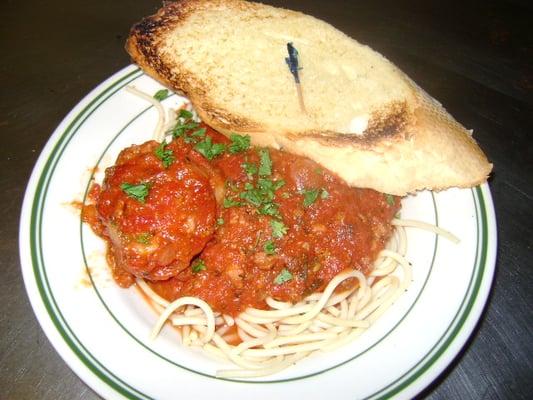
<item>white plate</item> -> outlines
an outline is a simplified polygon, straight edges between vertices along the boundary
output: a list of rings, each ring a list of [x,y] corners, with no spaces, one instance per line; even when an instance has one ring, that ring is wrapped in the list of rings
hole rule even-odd
[[[467,340],[480,316],[488,295],[494,272],[496,245],[496,227],[493,206],[488,186],[437,193],[424,192],[403,201],[402,216],[436,224],[449,230],[462,239],[458,246],[427,232],[409,230],[409,258],[414,268],[413,282],[408,290],[383,317],[355,342],[334,352],[318,354],[274,376],[250,381],[230,381],[213,378],[213,373],[219,364],[200,353],[180,346],[170,329],[154,342],[147,340],[155,316],[134,290],[123,290],[109,282],[103,257],[103,244],[80,220],[79,214],[70,203],[75,200],[83,201],[92,176],[92,168],[97,165],[97,180],[105,167],[111,165],[121,149],[133,143],[141,143],[149,138],[155,125],[157,113],[149,104],[125,91],[124,86],[132,84],[149,93],[155,93],[161,86],[131,65],[103,82],[73,109],[50,138],[35,167],[26,192],[20,226],[20,252],[26,289],[39,322],[52,344],[67,363],[88,385],[105,398],[157,399],[192,398],[270,399],[295,398],[317,399],[332,394],[338,399],[410,398],[431,383],[451,361]],[[185,101],[176,95],[164,101],[171,107]],[[88,271],[91,275],[92,285],[81,284]]]

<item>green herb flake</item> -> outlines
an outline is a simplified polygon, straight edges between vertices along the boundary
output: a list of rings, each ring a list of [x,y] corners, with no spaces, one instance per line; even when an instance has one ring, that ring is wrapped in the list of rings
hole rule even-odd
[[[169,91],[166,89],[160,89],[162,90],[158,90],[153,96],[153,98],[159,101],[161,101],[169,97]]]
[[[184,135],[184,139],[185,143],[197,143],[201,138],[205,137],[206,133],[206,128],[201,128],[188,135]]]
[[[260,149],[259,152],[260,159],[260,163],[258,171],[259,176],[263,177],[268,176],[270,176],[272,172],[272,163],[268,149]]]
[[[284,180],[273,181],[269,179],[259,178],[255,187],[251,182],[246,182],[244,186],[244,191],[240,193],[239,197],[244,200],[257,209],[260,214],[272,216],[276,218],[281,218],[279,211],[279,206],[273,202],[275,197],[275,191],[285,185]]]
[[[274,181],[274,187],[273,185],[274,190],[278,190],[279,189],[285,185],[285,181],[281,179],[280,180]]]
[[[283,237],[283,236],[287,234],[288,229],[284,224],[283,222],[276,220],[275,220],[270,221],[270,222],[272,230],[272,236],[279,239]]]
[[[388,205],[392,206],[396,203],[395,202],[394,196],[393,196],[389,194],[385,194],[385,198]]]
[[[206,133],[206,128],[201,128],[197,130],[190,135],[192,137],[204,137]]]
[[[148,196],[151,185],[149,183],[133,184],[127,183],[123,183],[119,186],[125,194],[130,197],[144,204],[146,196]]]
[[[280,285],[293,279],[293,275],[286,269],[284,268],[278,275],[275,279],[274,282],[276,285]]]
[[[304,197],[303,203],[304,207],[308,207],[315,203],[319,196],[320,192],[318,189],[305,189],[300,192]]]
[[[224,208],[228,208],[232,207],[241,206],[241,203],[237,201],[231,199],[225,198],[224,197],[223,206]]]
[[[329,198],[329,193],[326,189],[322,188],[321,190],[320,197],[321,199],[325,199]]]
[[[223,218],[219,218],[216,220],[216,224],[219,226],[220,226],[224,224],[224,220]]]
[[[166,149],[166,145],[163,141],[155,150],[154,153],[158,159],[159,158],[162,162],[164,167],[167,168],[174,162],[175,158],[173,153],[171,149]]]
[[[231,134],[230,139],[232,143],[228,146],[228,149],[229,153],[234,154],[248,150],[250,146],[250,136],[248,135],[243,136],[236,134]]]
[[[276,247],[272,240],[268,240],[264,245],[264,250],[267,255],[274,255],[276,251]]]
[[[263,215],[266,215],[278,218],[280,218],[279,208],[277,204],[273,203],[267,203],[262,205],[259,209],[259,213]]]
[[[213,156],[213,158],[218,156],[224,153],[225,149],[225,145],[221,143],[216,143],[214,144],[213,144],[211,152],[212,152]]]
[[[283,192],[281,195],[282,198],[284,199],[288,199],[290,196],[291,195],[287,192]]]
[[[193,273],[198,273],[202,271],[207,269],[207,267],[204,261],[200,259],[197,259],[191,264],[191,268]]]
[[[240,194],[240,198],[247,201],[249,203],[255,207],[259,207],[262,203],[261,194],[257,189],[253,188],[245,191]]]
[[[185,109],[180,109],[178,114],[178,118],[186,120],[192,119],[193,117],[193,113]]]
[[[220,155],[225,151],[225,145],[221,143],[212,143],[212,138],[208,135],[204,140],[198,143],[194,147],[194,149],[208,159],[211,160]]]
[[[262,178],[259,178],[257,182],[257,186],[263,198],[263,202],[269,202],[273,200],[275,195],[275,191],[277,188],[277,184],[274,182],[270,180]]]
[[[241,165],[241,166],[245,172],[248,176],[253,176],[251,175],[257,174],[258,170],[257,164],[246,162]]]
[[[146,233],[142,233],[135,236],[135,241],[141,244],[147,245],[150,243],[152,236],[152,234],[145,232]]]
[[[258,185],[261,190],[266,191],[273,192],[277,190],[285,185],[285,181],[284,180],[280,180],[274,181],[267,179],[263,178],[259,178],[258,181]]]
[[[199,127],[199,123],[193,120],[193,114],[189,111],[185,109],[180,109],[176,121],[176,125],[170,131],[174,138],[183,137],[187,144],[194,140],[188,137],[186,133]]]
[[[186,137],[186,132],[195,129],[200,125],[196,122],[192,122],[182,123],[178,120],[178,122],[175,127],[171,130],[171,133],[175,138],[180,137]],[[191,141],[191,139],[186,139],[188,140]]]

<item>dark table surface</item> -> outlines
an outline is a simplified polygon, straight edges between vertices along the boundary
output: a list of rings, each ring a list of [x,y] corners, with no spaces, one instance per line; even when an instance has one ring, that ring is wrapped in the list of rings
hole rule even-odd
[[[533,278],[532,248],[533,240],[532,196],[533,76],[533,7],[529,1],[358,1],[292,0],[266,2],[299,10],[320,17],[387,56],[447,108],[462,124],[475,130],[475,136],[495,167],[490,183],[496,209],[499,240],[496,275],[488,305],[472,337],[451,365],[420,397],[431,399],[533,399]],[[122,47],[130,26],[142,17],[155,11],[160,1],[93,0],[85,2],[60,0],[39,1],[35,0],[15,1],[3,0],[0,5],[2,20],[0,28],[1,71],[0,76],[0,124],[3,142],[0,152],[1,189],[0,292],[0,399],[97,399],[97,395],[74,374],[56,353],[42,332],[32,311],[22,281],[18,251],[19,216],[25,187],[34,163],[53,130],[72,107],[94,86],[130,62]]]

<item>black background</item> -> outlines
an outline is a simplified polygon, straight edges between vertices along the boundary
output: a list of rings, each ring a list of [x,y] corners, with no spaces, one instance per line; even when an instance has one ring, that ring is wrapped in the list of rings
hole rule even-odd
[[[499,242],[496,276],[488,306],[471,339],[452,364],[420,397],[431,399],[533,399],[533,361],[532,316],[533,312],[532,215],[533,56],[533,9],[529,1],[346,1],[264,1],[302,11],[326,20],[353,37],[379,51],[401,68],[467,127],[474,129],[474,135],[495,167],[490,182],[497,214]],[[0,151],[1,195],[0,286],[0,399],[94,399],[99,397],[74,375],[53,349],[38,325],[23,288],[18,251],[18,226],[23,193],[33,165],[53,130],[72,107],[90,90],[130,61],[122,48],[130,26],[142,17],[155,12],[160,1],[95,0],[86,2],[60,0],[4,1],[0,5],[2,20],[0,27],[0,127],[3,142]]]

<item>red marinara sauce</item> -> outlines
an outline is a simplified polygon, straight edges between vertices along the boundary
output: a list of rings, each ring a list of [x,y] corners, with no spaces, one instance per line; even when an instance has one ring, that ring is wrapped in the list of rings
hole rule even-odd
[[[102,187],[95,185],[91,193],[94,204],[84,207],[84,219],[109,243],[109,258],[117,281],[122,287],[133,283],[132,274],[144,278],[158,294],[170,301],[183,296],[194,296],[205,300],[216,311],[235,316],[249,307],[267,308],[265,299],[270,296],[281,301],[297,302],[310,293],[322,291],[332,278],[346,269],[356,269],[368,274],[379,252],[383,249],[392,232],[391,220],[400,208],[400,199],[368,189],[351,188],[335,175],[309,159],[273,149],[235,148],[227,138],[203,124],[206,132],[196,138],[182,134],[163,149],[172,154],[172,163],[165,167],[161,158],[155,154],[159,144],[153,141],[123,150],[114,166],[107,169]],[[148,183],[149,191],[142,202],[128,195],[121,186],[125,183]],[[225,144],[225,151],[220,154],[209,153],[209,145]]]

